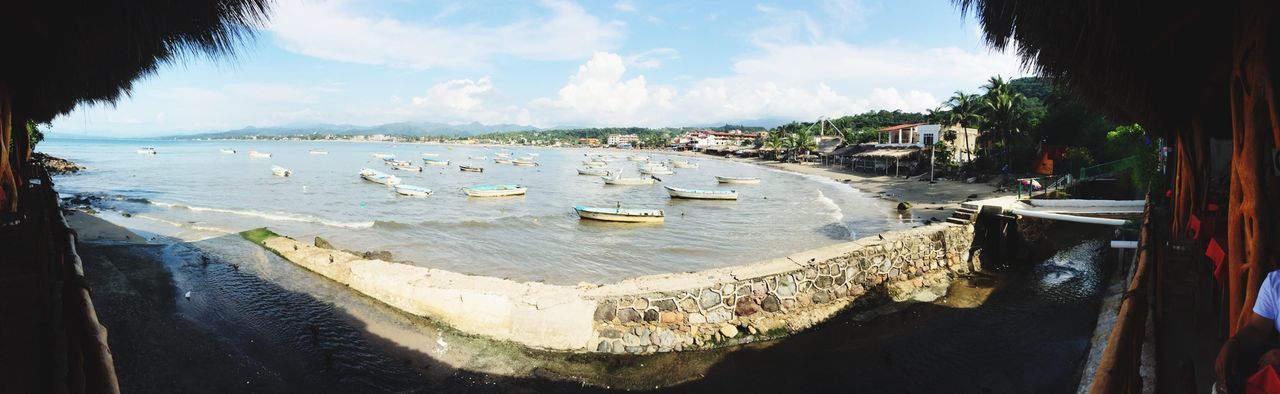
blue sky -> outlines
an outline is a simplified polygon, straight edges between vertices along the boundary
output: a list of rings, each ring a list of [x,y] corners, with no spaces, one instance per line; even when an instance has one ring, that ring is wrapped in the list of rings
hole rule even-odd
[[[756,2],[716,1],[663,2],[635,0],[584,2],[561,0],[491,2],[388,0],[279,0],[268,24],[234,58],[213,60],[198,56],[179,60],[138,84],[130,96],[116,105],[85,106],[53,121],[53,132],[138,136],[310,123],[370,125],[401,121],[508,123],[541,126],[675,126],[761,119],[813,119],[881,109],[919,111],[936,106],[956,90],[976,90],[990,75],[1025,76],[1015,55],[990,51],[978,37],[976,21],[963,19],[949,0]]]

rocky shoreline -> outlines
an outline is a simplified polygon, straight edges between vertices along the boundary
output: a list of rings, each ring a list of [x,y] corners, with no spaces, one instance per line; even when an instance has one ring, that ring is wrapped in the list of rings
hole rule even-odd
[[[52,156],[38,152],[32,154],[32,159],[44,167],[52,175],[60,175],[73,174],[88,168],[77,164],[68,160]]]

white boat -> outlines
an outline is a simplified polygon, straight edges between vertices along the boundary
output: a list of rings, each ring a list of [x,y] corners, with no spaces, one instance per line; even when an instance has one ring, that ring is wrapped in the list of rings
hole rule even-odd
[[[360,175],[364,180],[389,186],[393,186],[400,183],[400,178],[371,169],[365,168],[360,171]]]
[[[614,176],[612,177],[602,177],[605,184],[610,185],[649,185],[654,184],[654,179],[650,177],[646,177],[630,178],[618,176]]]
[[[469,156],[467,157],[471,160],[487,160],[487,157],[485,156]]]
[[[440,155],[437,153],[430,153],[425,152],[421,153],[422,158],[423,157],[437,157]]]
[[[502,152],[500,152],[495,154],[495,157],[504,158],[508,158],[510,157],[510,153]]]
[[[761,182],[760,178],[752,177],[744,177],[722,176],[715,176],[715,177],[719,183],[732,184],[757,184]]]
[[[653,166],[651,167],[646,167],[639,170],[640,174],[651,175],[670,175],[675,173],[672,170],[663,166]]]
[[[513,160],[499,157],[494,159],[494,162],[498,164],[511,164]]]
[[[649,156],[637,155],[634,155],[627,157],[628,162],[629,161],[633,161],[640,162],[649,160]]]
[[[420,197],[424,197],[432,195],[433,192],[429,189],[419,186],[405,185],[401,184],[394,186],[394,191],[399,194],[407,196]]]
[[[423,167],[414,165],[412,163],[405,161],[396,161],[391,164],[393,169],[402,171],[421,172],[423,171]]]
[[[260,152],[255,150],[251,150],[248,154],[250,158],[269,158],[272,156],[270,153]]]
[[[701,199],[724,200],[736,200],[738,196],[736,190],[710,190],[688,189],[673,187],[668,185],[664,185],[669,194],[672,198]]]
[[[459,165],[459,167],[460,171],[467,172],[484,172],[484,167],[465,165]]]
[[[604,167],[608,165],[609,164],[605,162],[600,160],[590,160],[582,162],[584,166],[591,167]]]
[[[526,187],[518,185],[480,185],[463,188],[464,193],[471,197],[495,197],[523,195],[528,191]]]
[[[619,207],[615,208],[608,208],[576,206],[574,208],[580,218],[604,221],[632,223],[655,223],[664,221],[664,211],[656,209],[624,209]]]
[[[273,175],[284,177],[290,177],[292,174],[291,170],[278,166],[273,166],[272,171]]]
[[[696,169],[700,166],[697,164],[682,160],[672,160],[670,161],[672,168],[692,169]]]
[[[314,155],[325,155],[329,154],[329,152],[324,150],[318,149],[310,149],[309,148],[308,153]]]
[[[391,160],[395,159],[395,155],[394,154],[382,153],[372,153],[373,157],[385,160]]]
[[[423,162],[427,165],[432,166],[449,166],[449,160],[442,160],[427,158],[422,158]]]
[[[220,153],[227,154],[235,154],[236,152],[236,150],[232,149],[219,149]]]
[[[519,166],[536,166],[539,164],[532,160],[522,159],[510,160],[512,165]]]
[[[145,147],[141,148],[137,148],[136,153],[141,154],[148,154],[153,155],[157,154],[157,152],[155,148],[151,147]]]
[[[579,175],[609,176],[611,172],[607,169],[602,167],[586,167],[582,168],[578,168],[577,171]]]

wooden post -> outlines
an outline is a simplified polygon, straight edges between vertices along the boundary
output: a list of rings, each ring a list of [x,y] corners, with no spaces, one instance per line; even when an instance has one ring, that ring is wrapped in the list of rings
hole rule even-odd
[[[1228,316],[1233,316],[1229,331],[1234,333],[1246,323],[1262,282],[1268,272],[1276,269],[1280,251],[1280,211],[1274,205],[1280,198],[1280,178],[1274,172],[1274,150],[1280,146],[1280,112],[1277,107],[1277,80],[1273,72],[1278,65],[1270,62],[1280,54],[1280,38],[1275,24],[1269,24],[1268,16],[1275,14],[1278,6],[1267,0],[1248,0],[1241,5],[1237,19],[1230,86],[1230,97],[1233,143],[1227,228],[1228,246]]]
[[[12,161],[13,149],[10,145],[12,132],[12,96],[10,91],[7,87],[0,87],[0,187],[6,200],[1,200],[0,212],[17,212],[18,190]]]

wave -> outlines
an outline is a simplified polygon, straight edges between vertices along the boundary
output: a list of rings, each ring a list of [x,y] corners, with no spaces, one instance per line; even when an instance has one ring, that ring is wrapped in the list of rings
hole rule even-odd
[[[828,209],[830,213],[829,217],[832,221],[832,225],[838,226],[844,229],[847,238],[851,239],[855,238],[856,232],[849,225],[844,222],[845,215],[841,207],[833,200],[828,197],[819,189],[817,192],[817,201]]]
[[[277,221],[283,221],[312,223],[332,227],[356,229],[369,228],[375,226],[375,221],[347,222],[331,220],[303,214],[281,213],[270,213],[251,210],[242,210],[206,207],[190,206],[181,204],[153,201],[152,205],[175,209],[181,209],[199,212],[211,212],[258,218]]]

